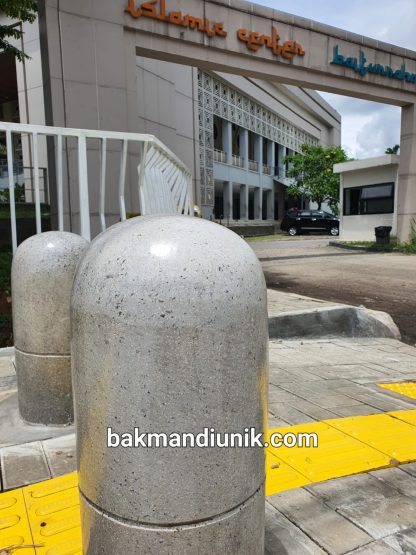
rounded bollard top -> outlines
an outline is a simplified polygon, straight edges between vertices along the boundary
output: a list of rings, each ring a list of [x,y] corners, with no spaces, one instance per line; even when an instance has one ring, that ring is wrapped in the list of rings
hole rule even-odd
[[[171,313],[184,312],[197,304],[202,312],[204,304],[229,311],[242,308],[241,299],[245,299],[245,306],[262,301],[266,304],[266,286],[260,263],[250,246],[236,234],[224,227],[206,220],[178,215],[159,215],[134,218],[113,226],[94,240],[80,264],[75,279],[71,307],[83,311],[85,306],[90,310],[124,321],[152,318],[161,321],[170,318]],[[163,309],[169,304],[170,314]]]
[[[50,231],[31,236],[20,244],[13,259],[13,266],[24,264],[26,270],[30,271],[36,269],[37,272],[44,270],[48,272],[54,269],[60,268],[68,255],[71,260],[78,259],[89,244],[87,240],[80,236],[71,232],[59,231]]]
[[[70,294],[77,264],[89,243],[83,238],[70,232],[52,231],[33,236],[21,243],[14,256],[12,264],[12,294],[13,326],[15,347],[27,353],[42,355],[52,354],[69,356],[70,344]]]

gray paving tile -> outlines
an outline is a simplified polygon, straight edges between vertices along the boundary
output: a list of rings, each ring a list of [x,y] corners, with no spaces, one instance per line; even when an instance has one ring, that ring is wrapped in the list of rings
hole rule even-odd
[[[332,391],[329,394],[322,397],[313,397],[312,402],[318,405],[323,408],[332,409],[336,407],[343,406],[350,406],[359,405],[363,404],[358,400],[355,400],[348,396],[341,394],[337,394]]]
[[[374,538],[379,539],[413,527],[416,521],[416,499],[402,495],[401,496],[390,498],[383,500],[367,498],[365,502],[348,507],[342,507],[337,511],[346,517]]]
[[[403,470],[403,466],[400,467],[380,470],[371,472],[371,475],[397,489],[401,494],[416,498],[416,471],[415,473],[415,478]]]
[[[15,375],[15,368],[13,363],[10,357],[4,357],[0,358],[0,377],[2,378]]]
[[[270,384],[268,394],[269,403],[282,402],[287,402],[298,399],[300,398],[294,395],[294,394],[275,386],[272,384]]]
[[[399,551],[397,551],[387,544],[382,540],[378,540],[356,550],[348,552],[346,555],[397,555]]]
[[[325,504],[305,489],[297,489],[268,497],[268,502],[281,512],[322,548],[333,555],[342,555],[347,552],[367,544],[372,541],[371,537],[334,510]]]
[[[315,421],[315,419],[310,417],[298,410],[290,406],[285,403],[270,403],[268,407],[269,412],[276,418],[281,419],[287,422],[292,425],[301,424]]]
[[[14,359],[14,347],[8,347],[6,348],[1,348],[0,351],[0,358],[9,358]]]
[[[397,533],[384,539],[385,543],[390,546],[394,549],[399,553],[403,555],[412,555],[416,553],[416,524],[415,526],[406,530]]]
[[[306,486],[306,489],[318,497],[329,506],[336,509],[358,505],[366,502],[369,497],[375,500],[382,501],[389,498],[400,497],[400,492],[391,484],[378,479],[370,474],[364,473],[351,476],[335,479],[320,483]],[[412,480],[410,475],[408,479]],[[379,472],[385,472],[384,470]]]
[[[40,442],[32,443],[18,446],[6,447],[0,450],[0,457],[2,472],[3,489],[8,490],[48,479],[51,477],[45,455]]]
[[[76,443],[75,434],[71,434],[66,436],[56,438],[43,441],[42,444],[52,477],[55,477],[76,471]]]
[[[341,417],[347,417],[367,415],[380,413],[385,412],[375,408],[368,405],[362,404],[363,405],[346,406],[333,408],[332,411]]]
[[[282,555],[286,554],[294,555],[298,554],[311,555],[323,555],[325,552],[310,539],[300,530],[266,501],[266,517],[265,540],[265,555]]]
[[[308,401],[304,399],[296,399],[287,401],[290,406],[298,410],[316,420],[323,420],[327,419],[336,418],[337,416],[336,414],[328,410]]]
[[[276,418],[272,415],[268,414],[268,429],[271,429],[285,427],[289,426],[291,425],[287,422],[281,419]]]
[[[403,471],[415,477],[416,479],[416,463],[408,463],[410,464],[401,465],[400,468]]]

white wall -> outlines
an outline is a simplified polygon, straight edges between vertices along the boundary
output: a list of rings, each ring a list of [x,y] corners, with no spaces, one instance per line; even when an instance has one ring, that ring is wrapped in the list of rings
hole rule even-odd
[[[341,182],[340,225],[340,239],[346,241],[370,241],[375,240],[375,235],[374,228],[378,226],[392,226],[392,235],[397,235],[397,186],[398,164],[390,164],[376,167],[345,172],[341,174]],[[343,215],[343,208],[344,188],[348,188],[357,187],[365,185],[373,185],[390,182],[395,183],[395,212],[391,214],[376,214],[347,216]]]
[[[195,119],[195,114],[197,99],[196,91],[197,81],[196,69],[191,67],[176,64],[137,56],[137,81],[138,121],[137,128],[139,132],[153,134],[174,152],[191,170],[194,177],[194,192],[199,194],[199,146],[198,123]]]

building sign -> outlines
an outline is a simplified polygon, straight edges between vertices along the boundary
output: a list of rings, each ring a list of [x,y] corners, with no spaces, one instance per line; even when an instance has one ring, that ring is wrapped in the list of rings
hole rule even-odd
[[[144,2],[137,2],[137,0],[129,0],[125,10],[128,13],[135,19],[145,17],[205,33],[209,37],[213,37],[217,36],[225,38],[228,34],[224,27],[224,23],[211,21],[207,18],[202,19],[179,11],[172,11],[168,12],[166,9],[166,0],[151,0]],[[276,29],[273,26],[271,35],[261,34],[257,32],[250,32],[243,28],[237,30],[237,38],[246,44],[247,48],[251,51],[257,52],[260,47],[270,48],[275,56],[280,56],[286,59],[292,59],[294,55],[304,56],[305,52],[300,43],[291,40],[287,40],[280,44],[280,37]]]
[[[368,64],[363,50],[360,51],[360,57],[346,57],[339,53],[339,45],[336,45],[333,50],[333,58],[330,63],[333,65],[338,65],[346,67],[353,70],[363,77],[368,74],[375,74],[403,81],[404,80],[410,83],[416,83],[416,73],[411,73],[406,70],[406,63],[402,64],[401,69],[393,69],[389,66],[373,63]]]
[[[301,44],[295,41],[287,40],[282,44],[279,44],[280,36],[275,28],[273,26],[271,36],[254,32],[249,33],[246,29],[239,29],[237,32],[237,36],[239,40],[245,42],[249,50],[256,51],[261,47],[264,46],[271,49],[276,56],[281,56],[287,59],[292,59],[294,55],[304,56],[305,52],[302,47]]]
[[[138,8],[136,8],[136,0],[130,0],[125,10],[134,18],[147,17],[155,20],[169,23],[205,33],[209,37],[219,36],[226,37],[227,33],[224,29],[224,23],[212,22],[208,18],[203,19],[186,14],[186,15],[179,11],[174,11],[168,12],[166,9],[166,4],[165,0],[160,0],[159,10],[157,8],[158,0],[151,0],[140,3]]]

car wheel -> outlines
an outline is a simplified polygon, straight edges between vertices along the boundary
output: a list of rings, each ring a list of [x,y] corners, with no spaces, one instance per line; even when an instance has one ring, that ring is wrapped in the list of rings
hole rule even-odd
[[[330,228],[330,234],[333,236],[338,236],[339,234],[339,228],[334,226]]]
[[[294,236],[298,234],[298,229],[296,227],[293,226],[289,227],[288,232],[288,233],[290,236]]]

